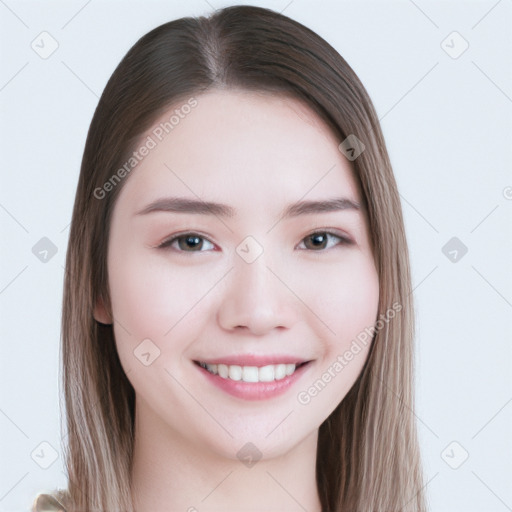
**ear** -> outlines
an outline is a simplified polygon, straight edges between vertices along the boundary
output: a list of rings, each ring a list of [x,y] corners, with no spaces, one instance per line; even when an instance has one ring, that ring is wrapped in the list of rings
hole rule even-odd
[[[99,297],[94,308],[93,314],[96,321],[100,323],[108,325],[113,323],[111,317],[104,304],[103,298]]]

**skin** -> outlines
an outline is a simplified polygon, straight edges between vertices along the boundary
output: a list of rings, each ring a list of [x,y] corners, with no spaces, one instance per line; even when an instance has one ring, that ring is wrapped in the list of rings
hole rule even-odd
[[[324,200],[340,196],[359,202],[361,198],[348,161],[338,148],[340,142],[315,114],[297,100],[238,90],[216,90],[197,96],[198,105],[136,166],[124,183],[113,212],[108,253],[109,284],[113,319],[100,303],[95,308],[95,320],[114,324],[115,340],[121,363],[136,392],[136,427],[132,487],[136,510],[169,511],[321,511],[315,476],[318,429],[351,388],[360,373],[370,349],[368,344],[307,404],[299,403],[297,393],[308,389],[348,348],[357,335],[376,322],[380,284],[372,255],[366,215],[362,209],[322,212],[279,221],[282,208],[299,200]],[[290,353],[313,362],[293,387],[280,397],[251,401],[233,397],[209,383],[191,361],[237,353]],[[205,214],[155,212],[143,215],[135,214],[157,198],[171,195],[224,203],[236,209],[235,217],[226,218]],[[251,264],[240,257],[235,248],[250,234],[263,247],[263,253]],[[133,354],[139,344],[148,337],[161,354],[147,367]],[[252,468],[241,463],[236,453],[248,442],[252,442],[263,456]],[[156,247],[173,234],[201,234],[202,245],[173,242],[173,247]],[[317,249],[307,236],[323,230],[347,237],[354,242],[348,246],[333,236]],[[166,113],[154,125],[170,117]]]

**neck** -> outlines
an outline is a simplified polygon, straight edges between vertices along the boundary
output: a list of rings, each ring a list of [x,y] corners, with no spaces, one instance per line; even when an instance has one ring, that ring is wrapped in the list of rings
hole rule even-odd
[[[225,512],[322,512],[316,482],[316,455],[318,430],[314,431],[298,445],[288,452],[272,458],[266,458],[264,453],[257,463],[224,457],[207,446],[192,442],[158,419],[148,407],[138,401],[136,409],[134,456],[131,475],[132,493],[135,512],[151,511],[156,512],[211,512],[221,510]],[[246,448],[250,454],[252,449]]]

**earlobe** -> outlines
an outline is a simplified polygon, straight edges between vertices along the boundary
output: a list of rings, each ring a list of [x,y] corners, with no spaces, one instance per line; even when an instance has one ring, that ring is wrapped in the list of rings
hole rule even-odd
[[[93,316],[97,322],[108,325],[113,323],[110,315],[107,311],[104,304],[103,300],[99,297],[94,308]]]

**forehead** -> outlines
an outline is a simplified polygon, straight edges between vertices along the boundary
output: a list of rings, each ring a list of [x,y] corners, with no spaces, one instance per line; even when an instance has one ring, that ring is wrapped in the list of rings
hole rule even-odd
[[[342,195],[358,200],[358,194],[350,163],[338,149],[339,141],[325,123],[304,103],[288,97],[238,90],[214,90],[194,97],[195,104],[188,99],[174,105],[161,115],[141,137],[135,149],[145,144],[152,147],[133,169],[121,195],[128,196],[135,207],[157,195],[168,194],[204,197],[242,205],[259,204],[261,208],[276,201],[297,200],[308,194],[308,199],[324,198],[328,195]]]

